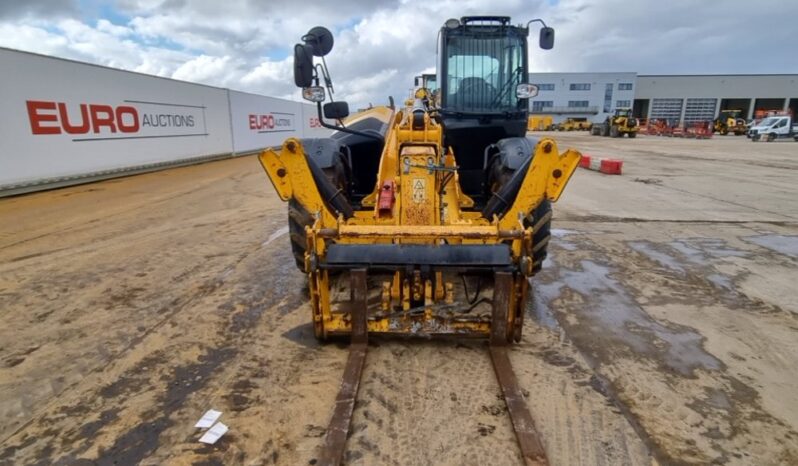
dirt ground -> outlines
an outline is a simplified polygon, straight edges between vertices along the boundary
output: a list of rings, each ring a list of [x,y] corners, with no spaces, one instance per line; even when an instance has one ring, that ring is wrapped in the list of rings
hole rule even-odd
[[[294,267],[287,236],[285,209],[252,156],[5,199],[0,205],[0,464],[314,464],[346,360],[345,345],[318,345],[313,338],[303,276]],[[644,137],[616,140],[579,133],[556,133],[557,141],[591,155],[624,159],[624,175],[610,176],[579,169],[555,210],[555,235],[544,271],[535,277],[522,343],[512,349],[511,358],[552,464],[798,464],[798,196],[798,143],[755,143],[733,135],[705,141]],[[478,343],[379,340],[371,343],[346,456],[347,464],[520,464],[520,457],[485,347]],[[210,407],[221,411],[230,430],[214,447],[201,444],[194,423]]]

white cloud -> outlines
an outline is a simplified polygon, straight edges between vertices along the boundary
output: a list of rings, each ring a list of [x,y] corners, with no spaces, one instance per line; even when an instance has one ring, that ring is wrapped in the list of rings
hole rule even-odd
[[[292,79],[291,56],[292,45],[312,26],[323,24],[335,32],[335,48],[327,58],[339,99],[348,99],[353,107],[385,102],[389,94],[401,102],[414,82],[412,77],[434,67],[437,32],[446,19],[465,15],[496,14],[511,15],[516,23],[540,16],[557,29],[557,43],[552,51],[537,50],[534,28],[530,38],[530,69],[542,71],[636,71],[642,73],[798,73],[798,61],[785,59],[793,54],[794,19],[798,13],[798,4],[774,0],[762,0],[754,5],[744,0],[726,1],[722,9],[713,4],[682,0],[668,2],[615,0],[464,0],[384,0],[365,2],[356,0],[285,2],[242,0],[117,0],[114,18],[101,18],[101,10],[85,11],[100,2],[67,0],[31,0],[24,2],[4,2],[0,10],[0,45],[169,77],[270,95],[299,98]]]

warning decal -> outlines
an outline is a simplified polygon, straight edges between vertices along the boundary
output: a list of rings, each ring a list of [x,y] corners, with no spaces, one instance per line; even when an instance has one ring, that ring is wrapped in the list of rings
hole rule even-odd
[[[414,178],[412,181],[412,198],[415,203],[424,203],[426,200],[426,179],[422,178]]]

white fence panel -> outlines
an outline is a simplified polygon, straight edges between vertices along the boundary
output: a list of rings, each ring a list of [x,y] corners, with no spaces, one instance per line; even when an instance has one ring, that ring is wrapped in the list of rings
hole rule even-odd
[[[226,90],[0,48],[0,103],[0,187],[82,176],[140,166],[166,163],[232,152],[228,102]]]
[[[249,152],[267,147],[280,146],[285,138],[292,137],[302,138],[303,134],[303,127],[302,104],[297,102],[235,91],[229,91],[234,149],[236,153]]]

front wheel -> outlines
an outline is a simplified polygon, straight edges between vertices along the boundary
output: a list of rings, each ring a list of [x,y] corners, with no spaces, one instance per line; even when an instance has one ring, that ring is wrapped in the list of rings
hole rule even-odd
[[[526,228],[532,227],[533,233],[533,252],[532,256],[533,262],[533,274],[537,273],[542,269],[542,265],[547,256],[547,249],[551,234],[551,229],[552,209],[551,202],[547,199],[543,199],[539,205],[524,219],[523,223]]]
[[[532,272],[534,275],[541,270],[543,262],[547,256],[547,249],[551,234],[552,205],[548,199],[544,198],[523,220],[523,224],[525,228],[532,228],[533,233]],[[515,170],[511,169],[503,164],[498,156],[490,167],[489,174],[489,178],[488,182],[493,192],[500,192],[505,185],[515,175]]]
[[[610,129],[610,137],[616,138],[621,136],[620,132],[617,125],[613,125]]]
[[[628,135],[629,138],[635,138],[637,134],[636,132],[632,131],[633,132],[629,132]]]
[[[776,140],[777,136],[775,133],[770,133],[768,136],[767,140],[768,142],[772,142]]]
[[[288,218],[289,234],[291,245],[291,249],[295,260],[296,266],[300,271],[305,272],[305,254],[307,246],[305,227],[313,224],[313,216],[298,202],[292,198],[288,204]]]

